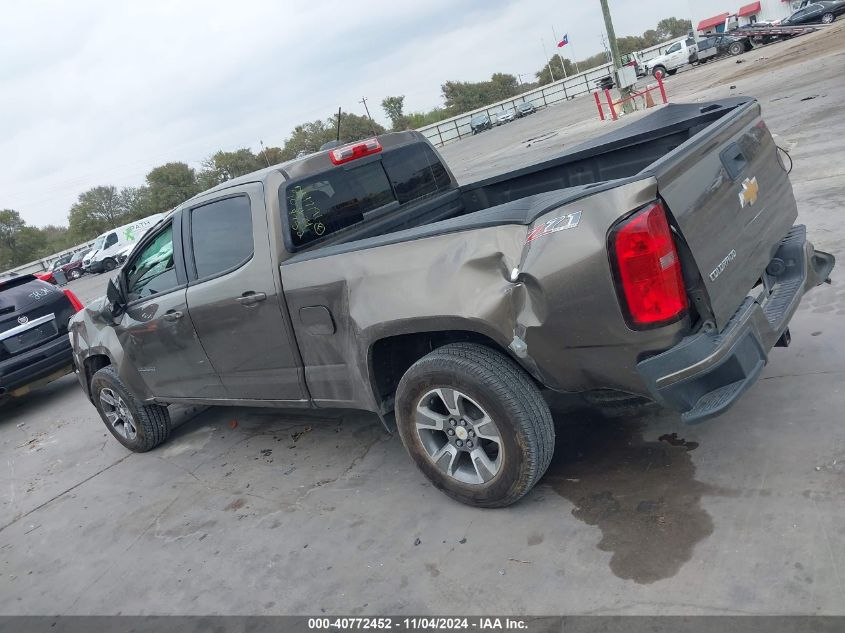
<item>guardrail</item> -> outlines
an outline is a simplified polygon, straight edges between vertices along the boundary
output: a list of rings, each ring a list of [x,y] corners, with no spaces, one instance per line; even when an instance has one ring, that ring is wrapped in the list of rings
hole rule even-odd
[[[81,244],[74,247],[19,266],[2,272],[2,274],[10,273],[17,274],[30,274],[44,272],[51,269],[53,262],[65,255],[74,253],[85,248],[89,249],[93,246],[94,240]]]
[[[563,102],[585,94],[591,94],[595,88],[594,82],[611,74],[613,64],[605,64],[571,76],[492,104],[418,129],[435,146],[440,147],[472,134],[470,120],[481,113],[493,116],[524,102],[528,102],[539,108]],[[641,61],[647,61],[660,55],[673,44],[687,38],[681,37],[638,52]]]

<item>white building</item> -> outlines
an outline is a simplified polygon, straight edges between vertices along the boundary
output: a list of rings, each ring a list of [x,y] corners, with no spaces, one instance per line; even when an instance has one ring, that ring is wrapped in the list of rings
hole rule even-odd
[[[736,10],[727,12],[701,20],[698,24],[697,29],[698,33],[704,35],[724,32],[726,20],[735,16],[739,27],[760,22],[767,22],[784,19],[800,7],[802,3],[806,4],[808,0],[760,0],[740,6]]]

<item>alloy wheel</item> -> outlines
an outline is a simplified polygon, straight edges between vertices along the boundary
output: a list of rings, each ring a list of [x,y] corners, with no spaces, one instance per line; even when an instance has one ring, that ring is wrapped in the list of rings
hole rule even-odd
[[[418,437],[430,461],[447,476],[465,484],[483,485],[494,479],[502,467],[504,449],[499,430],[494,421],[474,399],[459,390],[444,387],[430,390],[420,398],[415,409],[415,426]]]

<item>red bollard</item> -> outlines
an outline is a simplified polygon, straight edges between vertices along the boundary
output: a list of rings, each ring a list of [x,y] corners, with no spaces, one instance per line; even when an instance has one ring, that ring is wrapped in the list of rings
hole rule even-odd
[[[607,102],[610,109],[612,120],[616,121],[618,119],[610,93],[609,89],[605,88],[604,91]]]
[[[600,120],[604,121],[605,120],[605,116],[603,110],[600,100],[598,92],[594,92],[593,94],[595,99],[599,114],[600,118]]]
[[[662,79],[662,74],[658,73],[657,77],[656,77],[661,95],[663,103],[666,104],[668,103],[668,100],[665,88]]]

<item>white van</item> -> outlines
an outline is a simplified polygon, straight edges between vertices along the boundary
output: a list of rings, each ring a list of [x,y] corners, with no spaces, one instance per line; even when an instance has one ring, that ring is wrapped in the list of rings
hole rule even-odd
[[[108,231],[97,237],[90,251],[83,260],[83,267],[86,272],[93,273],[98,273],[115,269],[119,262],[118,255],[128,247],[133,245],[137,241],[151,228],[163,218],[165,214],[157,214]]]

